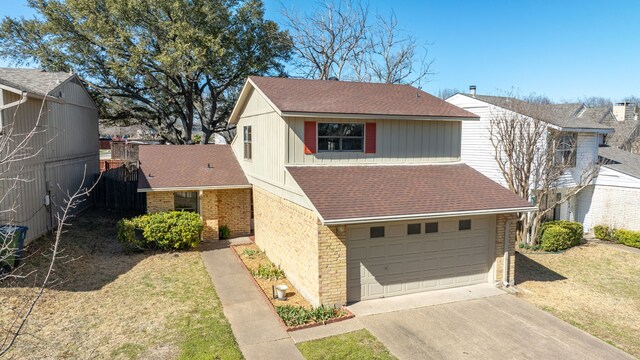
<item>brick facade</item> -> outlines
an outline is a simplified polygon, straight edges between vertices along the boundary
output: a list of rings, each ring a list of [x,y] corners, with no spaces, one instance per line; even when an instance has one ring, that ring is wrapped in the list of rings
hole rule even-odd
[[[255,233],[256,244],[263,250],[274,264],[281,267],[285,272],[287,277],[300,293],[314,306],[320,305],[319,280],[319,261],[320,257],[318,235],[319,227],[317,217],[313,211],[309,210],[254,186],[253,190]]]
[[[217,240],[219,237],[219,226],[226,225],[230,228],[232,237],[243,236],[249,235],[251,231],[251,189],[230,189],[228,190],[206,190],[199,192],[199,199],[200,213],[202,217],[204,225],[202,236],[203,240]],[[174,210],[174,196],[172,191],[165,191],[163,192],[147,192],[147,212],[149,213]]]
[[[499,282],[503,281],[504,261],[505,225],[507,220],[512,220],[509,229],[509,283],[514,286],[515,272],[515,255],[516,233],[516,223],[517,217],[513,214],[501,214],[496,217],[495,248],[495,274],[494,281]]]
[[[347,230],[345,225],[328,227],[319,224],[318,238],[319,246],[319,289],[320,303],[328,305],[333,305],[337,304],[341,305],[346,304],[347,298]]]
[[[174,201],[173,192],[148,192],[146,197],[147,199],[147,212],[152,213],[173,210],[174,208]]]

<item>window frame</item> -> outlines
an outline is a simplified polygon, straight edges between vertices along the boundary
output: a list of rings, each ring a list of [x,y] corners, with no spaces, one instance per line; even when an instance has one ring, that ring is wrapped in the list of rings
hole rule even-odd
[[[252,160],[252,126],[250,125],[246,125],[244,126],[243,127],[243,156],[244,160]]]
[[[317,152],[359,152],[364,153],[365,151],[366,128],[365,123],[355,122],[318,122],[316,128],[316,142]],[[320,127],[324,124],[333,124],[340,125],[340,129],[337,133],[341,134],[344,126],[347,125],[353,125],[362,127],[362,136],[336,135],[320,135]],[[344,139],[360,139],[362,145],[360,150],[342,150],[343,145],[342,144]],[[339,149],[322,149],[320,139],[338,139]]]
[[[470,219],[462,219],[458,221],[458,231],[467,231],[472,230],[472,220]],[[468,223],[468,228],[462,228],[462,224],[464,223]]]
[[[369,228],[369,238],[373,239],[376,238],[382,238],[386,237],[386,231],[385,226],[372,226],[370,227]],[[382,230],[382,235],[377,236],[373,236],[373,229],[378,229],[381,228]]]
[[[429,222],[425,223],[425,234],[432,234],[439,233],[439,224],[436,220],[436,222]],[[435,231],[429,231],[429,225],[432,225],[435,224]],[[431,230],[433,230],[432,228]]]
[[[174,202],[173,209],[175,211],[191,211],[200,214],[200,199],[199,192],[197,191],[174,191],[173,194],[173,198]],[[195,194],[195,207],[194,209],[188,208],[179,208],[181,209],[176,208],[176,195],[180,195],[178,194]],[[189,198],[189,196],[184,196],[184,198]]]
[[[561,132],[554,138],[553,145],[553,164],[556,166],[562,166],[575,167],[577,162],[577,134],[572,132]]]

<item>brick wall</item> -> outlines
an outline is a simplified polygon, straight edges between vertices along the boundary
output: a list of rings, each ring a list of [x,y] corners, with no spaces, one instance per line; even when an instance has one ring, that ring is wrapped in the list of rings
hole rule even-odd
[[[166,191],[168,192],[147,192],[147,212],[150,213],[172,210],[174,209],[174,201],[173,192]]]
[[[202,239],[206,241],[209,240],[215,240],[219,239],[219,213],[217,191],[215,190],[204,190],[200,199],[200,211],[204,224],[202,235]]]
[[[219,213],[219,226],[225,225],[229,227],[231,231],[231,236],[245,236],[250,234],[251,230],[251,189],[231,189],[227,190],[216,190]]]
[[[255,235],[256,243],[266,254],[274,264],[280,266],[285,272],[289,280],[312,305],[316,306],[320,305],[319,282],[319,270],[318,257],[319,253],[318,234],[319,229],[318,220],[314,212],[270,193],[258,187],[254,186],[253,190]],[[331,243],[327,239],[326,244]]]
[[[496,261],[495,281],[500,283],[503,279],[504,261],[505,222],[510,219],[512,220],[509,229],[509,281],[511,285],[514,285],[515,271],[515,254],[516,232],[516,215],[512,214],[499,214],[496,219],[495,246],[495,263]]]
[[[318,225],[319,259],[319,300],[321,304],[328,305],[342,305],[346,304],[347,298],[347,249],[346,245],[347,237],[347,231],[346,226],[329,226]]]
[[[596,185],[593,189],[592,196],[588,203],[589,207],[588,215],[589,219],[589,226],[584,229],[588,231],[596,225],[605,225],[616,228],[622,228],[630,230],[640,231],[640,189],[600,185]]]

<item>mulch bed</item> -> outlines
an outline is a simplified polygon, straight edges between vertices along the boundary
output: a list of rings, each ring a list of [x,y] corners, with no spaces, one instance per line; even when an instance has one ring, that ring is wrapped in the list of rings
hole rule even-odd
[[[300,306],[310,310],[314,308],[285,277],[277,280],[270,280],[253,276],[253,271],[257,270],[260,265],[267,265],[272,264],[264,252],[260,251],[259,247],[254,244],[238,245],[232,246],[233,251],[244,266],[251,275],[257,287],[261,289],[265,299],[269,301],[273,307],[274,312],[287,331],[293,331],[333,323],[355,317],[344,307],[340,309],[346,315],[338,317],[322,322],[314,322],[296,326],[287,326],[275,311],[275,306],[283,306],[287,305],[296,306]],[[273,286],[283,284],[287,286],[286,300],[278,300],[273,297]]]

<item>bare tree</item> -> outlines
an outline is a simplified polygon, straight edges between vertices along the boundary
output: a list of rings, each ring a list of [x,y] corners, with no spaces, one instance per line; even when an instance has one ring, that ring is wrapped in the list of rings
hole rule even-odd
[[[38,302],[41,298],[46,290],[51,284],[51,277],[55,269],[56,260],[61,252],[60,243],[65,228],[69,225],[69,221],[80,204],[85,201],[98,182],[99,178],[92,185],[85,185],[87,175],[85,166],[82,181],[78,188],[72,193],[67,191],[66,196],[62,204],[59,205],[59,211],[55,214],[57,225],[54,240],[50,248],[50,258],[48,267],[43,279],[33,297],[29,299],[23,308],[15,314],[15,316],[8,329],[4,329],[6,333],[0,345],[0,357],[6,354],[16,342]]]
[[[613,102],[608,98],[592,96],[593,97],[588,97],[580,99],[578,101],[582,103],[589,107],[609,107],[613,105]]]
[[[490,139],[494,149],[495,159],[509,189],[519,196],[534,203],[539,209],[529,214],[524,213],[520,215],[521,225],[518,232],[518,237],[521,241],[526,240],[532,245],[536,244],[540,224],[553,212],[554,208],[574,198],[582,189],[591,184],[598,171],[596,159],[577,158],[577,134],[558,131],[554,129],[544,120],[553,114],[551,104],[536,104],[524,101],[513,100],[509,104],[510,111],[500,108],[492,111],[490,121]]]
[[[319,4],[318,9],[311,15],[300,15],[283,7],[282,14],[293,38],[294,53],[296,57],[295,63],[303,77],[327,80],[333,76],[340,78],[344,71],[348,69],[350,64],[363,53],[367,51],[368,44],[366,38],[368,31],[368,7],[358,2],[328,0]]]
[[[438,92],[438,97],[442,99],[446,99],[456,94],[461,93],[465,93],[457,88],[443,88],[445,89],[440,89]]]
[[[357,1],[343,1],[327,0],[318,4],[317,8],[313,13],[301,15],[292,10],[283,9],[282,13],[293,40],[294,60],[298,76],[316,79],[328,79],[333,77],[372,82],[415,84],[428,79],[433,61],[428,59],[427,44],[421,45],[415,36],[403,32],[400,28],[396,16],[392,13],[388,19],[378,16],[374,24],[370,24],[368,6]]]
[[[363,54],[363,59],[356,59],[356,63],[365,65],[354,69],[356,74],[364,72],[362,77],[367,77],[376,82],[394,84],[415,84],[426,80],[432,74],[431,69],[434,60],[428,58],[428,50],[425,45],[421,46],[416,38],[410,34],[406,34],[399,28],[396,15],[392,12],[388,19],[378,15],[376,23],[369,39],[369,51]]]

